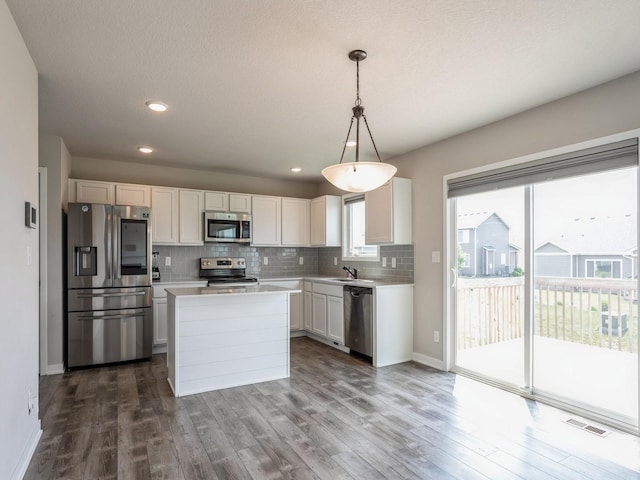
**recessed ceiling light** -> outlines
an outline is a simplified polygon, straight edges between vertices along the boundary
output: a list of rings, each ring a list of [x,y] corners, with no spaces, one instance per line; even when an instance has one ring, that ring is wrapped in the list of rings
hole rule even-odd
[[[352,147],[356,146],[357,142],[354,140],[350,140],[346,142],[346,146],[348,147]]]
[[[289,169],[291,170],[291,172],[297,173],[302,171],[301,167],[293,167]]]
[[[150,109],[156,112],[163,112],[167,110],[168,106],[165,104],[161,102],[153,101],[146,101],[146,106]]]
[[[144,154],[149,154],[153,152],[153,150],[151,147],[145,146],[140,146],[136,148],[138,149],[138,151]]]

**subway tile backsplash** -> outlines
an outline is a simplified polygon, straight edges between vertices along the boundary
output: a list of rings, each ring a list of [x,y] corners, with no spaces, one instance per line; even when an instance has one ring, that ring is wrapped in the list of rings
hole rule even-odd
[[[159,252],[158,263],[161,275],[161,281],[179,281],[198,280],[199,258],[204,257],[244,257],[247,261],[247,275],[255,276],[261,279],[310,276],[330,276],[341,277],[346,275],[342,268],[346,263],[356,267],[361,278],[412,283],[414,279],[414,254],[412,245],[398,246],[382,246],[380,257],[387,257],[387,267],[383,268],[381,261],[375,262],[363,261],[345,262],[341,260],[341,248],[273,247],[256,247],[233,244],[207,244],[203,246],[154,246],[152,251]],[[165,257],[171,257],[171,266],[165,266]],[[391,268],[391,258],[396,258],[396,268]],[[266,256],[268,265],[263,264]],[[334,267],[334,258],[338,260]]]

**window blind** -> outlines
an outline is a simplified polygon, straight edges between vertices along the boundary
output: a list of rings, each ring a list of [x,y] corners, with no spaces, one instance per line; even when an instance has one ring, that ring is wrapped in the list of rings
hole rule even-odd
[[[542,159],[471,175],[456,178],[448,180],[448,198],[529,184],[617,169],[638,165],[638,143],[637,138],[631,139]]]
[[[347,205],[364,201],[365,197],[364,193],[359,195],[351,196],[344,198],[344,205]]]

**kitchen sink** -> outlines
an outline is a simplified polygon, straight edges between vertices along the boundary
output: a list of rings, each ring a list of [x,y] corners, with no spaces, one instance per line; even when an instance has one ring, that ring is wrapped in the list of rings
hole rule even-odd
[[[332,278],[331,280],[347,283],[350,282],[360,282],[371,283],[375,280],[358,279],[344,278]]]

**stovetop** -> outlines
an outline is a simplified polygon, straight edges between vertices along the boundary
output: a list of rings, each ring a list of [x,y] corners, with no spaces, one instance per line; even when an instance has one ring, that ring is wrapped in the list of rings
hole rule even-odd
[[[206,257],[200,259],[200,267],[199,274],[201,278],[208,280],[208,286],[223,285],[252,285],[258,282],[258,278],[246,276],[246,259],[241,257]]]

